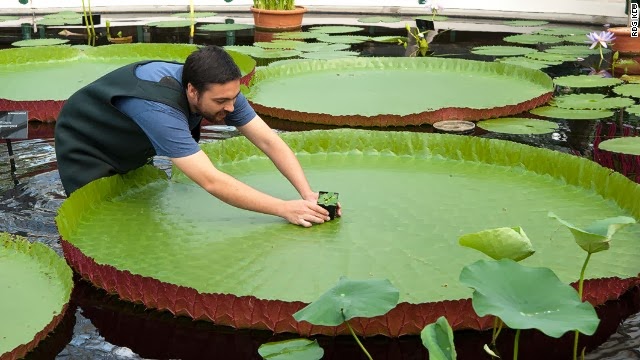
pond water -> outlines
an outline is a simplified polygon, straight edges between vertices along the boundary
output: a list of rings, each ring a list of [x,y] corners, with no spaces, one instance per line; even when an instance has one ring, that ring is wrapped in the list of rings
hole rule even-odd
[[[171,314],[148,310],[141,306],[123,302],[77,278],[71,304],[62,325],[33,352],[29,354],[28,359],[218,359],[260,359],[256,349],[263,343],[294,337],[259,331],[240,331],[183,318],[175,318]],[[7,146],[0,144],[0,230],[24,236],[46,244],[62,255],[54,220],[58,208],[65,198],[56,169],[53,138],[53,124],[30,123],[29,140],[15,140],[10,144],[14,155],[15,170],[11,163]],[[592,143],[599,134],[610,133],[619,136],[624,131],[633,133],[638,127],[637,117],[624,116],[621,121],[558,121],[560,130],[548,135],[512,135],[493,133],[476,128],[472,136],[503,139],[593,158]],[[434,53],[467,59],[487,59],[483,56],[470,54],[469,48],[479,45],[508,45],[501,40],[510,32],[457,31],[449,36],[439,37],[432,45]],[[375,338],[365,339],[364,344],[375,359],[426,359],[427,353],[418,336],[397,339]],[[600,317],[604,319],[598,333],[590,339],[592,344],[600,344],[612,334],[624,319],[640,311],[640,293],[637,288],[624,295],[621,300],[598,309]],[[521,340],[521,359],[534,358],[565,359],[567,354],[559,355],[559,347],[569,349],[573,338],[567,335],[553,346],[548,346],[548,339],[533,331],[524,331]],[[337,338],[317,337],[325,352],[325,359],[363,359],[361,351],[351,338]],[[456,331],[459,359],[480,359],[478,352],[491,336],[491,332]],[[256,39],[249,31],[240,31],[233,33],[218,33],[196,34],[194,44],[251,45]],[[397,44],[367,43],[352,45],[350,50],[357,51],[363,56],[406,56],[407,51]],[[149,29],[144,36],[147,41],[169,43],[188,43],[188,29]],[[266,117],[266,122],[280,132],[335,128],[330,126],[302,124]],[[203,142],[220,141],[238,135],[233,128],[211,125],[203,129]],[[553,76],[580,73],[584,65],[572,63],[554,67],[548,70]],[[406,35],[404,28],[389,28],[378,26],[365,26],[369,35]],[[19,29],[0,28],[0,47],[7,47],[20,36]],[[434,132],[433,127],[424,125],[399,128],[375,129],[381,131],[403,131]],[[171,162],[157,157],[156,165],[169,172]],[[514,335],[507,331],[502,341],[508,344]],[[59,29],[47,29],[47,36],[53,36]],[[122,27],[123,32],[135,32],[135,27]],[[590,360],[599,358],[597,352],[590,355]],[[417,88],[428,85],[412,84]],[[72,43],[82,44],[81,39]],[[343,24],[337,19],[335,25]]]

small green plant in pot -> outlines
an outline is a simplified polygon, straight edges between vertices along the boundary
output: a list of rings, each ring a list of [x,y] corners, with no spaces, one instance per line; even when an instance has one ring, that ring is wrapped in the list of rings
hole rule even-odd
[[[333,220],[336,215],[338,204],[338,193],[334,192],[330,192],[320,191],[318,199],[317,204],[329,211],[330,219]]]
[[[303,15],[306,11],[305,7],[295,5],[295,0],[254,0],[251,8],[254,18],[254,22],[257,29],[271,31],[296,30],[301,28]]]

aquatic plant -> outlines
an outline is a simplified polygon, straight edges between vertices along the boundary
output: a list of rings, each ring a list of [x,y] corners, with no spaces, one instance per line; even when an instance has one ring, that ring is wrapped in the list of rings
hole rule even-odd
[[[618,52],[614,52],[612,63],[612,69],[611,74],[601,69],[604,58],[603,52],[603,48],[608,48],[606,44],[610,44],[616,38],[613,33],[605,31],[597,32],[594,31],[586,35],[588,39],[585,43],[591,44],[589,49],[599,48],[598,49],[600,56],[600,60],[597,69],[593,69],[589,74],[590,75],[598,74],[604,77],[611,77],[614,72],[614,65],[619,56]]]
[[[255,9],[276,10],[295,10],[295,0],[254,0],[253,2]]]
[[[417,48],[414,52],[409,55],[409,57],[413,57],[419,52],[421,56],[426,56],[429,49],[429,45],[439,33],[435,30],[426,30],[421,32],[416,28],[415,30],[410,27],[407,23],[405,27],[409,35],[412,36],[416,42]],[[409,43],[403,39],[397,39],[398,43],[404,46],[406,49]]]
[[[438,12],[443,10],[443,6],[440,4],[438,0],[428,0],[425,5],[425,7],[431,11],[432,15],[432,21],[434,21],[436,16],[437,16]]]

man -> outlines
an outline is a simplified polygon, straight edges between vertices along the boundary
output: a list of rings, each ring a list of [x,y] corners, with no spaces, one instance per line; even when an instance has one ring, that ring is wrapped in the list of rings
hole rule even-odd
[[[60,177],[67,196],[79,188],[96,179],[117,174],[122,174],[145,165],[153,155],[166,156],[191,179],[212,195],[233,206],[252,211],[279,216],[294,224],[308,227],[329,220],[328,211],[316,204],[319,194],[312,190],[295,155],[282,139],[256,114],[240,91],[240,70],[229,55],[220,47],[209,46],[200,49],[189,55],[184,64],[156,61],[148,61],[127,65],[108,74],[79,90],[68,99],[58,117],[55,130],[55,148]],[[286,201],[265,194],[216,169],[204,152],[198,147],[200,122],[203,117],[210,120],[225,120],[227,125],[235,126],[249,140],[265,153],[299,193],[302,199]]]

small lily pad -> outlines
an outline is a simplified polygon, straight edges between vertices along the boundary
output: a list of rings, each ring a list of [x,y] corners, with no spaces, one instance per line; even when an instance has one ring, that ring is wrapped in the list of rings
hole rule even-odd
[[[49,39],[35,39],[23,40],[17,41],[11,44],[12,46],[21,47],[47,46],[59,45],[67,43],[70,41],[67,39],[55,39],[51,38]]]
[[[553,80],[556,85],[561,86],[576,88],[587,88],[604,87],[617,85],[623,82],[617,78],[606,78],[601,76],[595,75],[572,75],[568,76],[557,77]]]
[[[602,94],[572,94],[568,95],[557,96],[550,101],[549,105],[569,109],[587,109],[600,110],[620,108],[634,105],[634,101],[632,99],[623,97],[614,97],[606,98],[606,96]]]
[[[527,267],[509,259],[499,260],[481,260],[463,268],[459,278],[461,283],[473,289],[472,304],[474,310],[480,316],[493,315],[499,317],[510,329],[537,329],[551,337],[558,338],[569,331],[576,330],[587,335],[592,335],[596,330],[600,321],[594,308],[589,302],[582,302],[577,291],[570,285],[562,282],[551,269],[540,267]]]
[[[82,22],[82,17],[79,17],[75,18],[47,18],[35,21],[38,25],[51,26],[77,25],[81,24]]]
[[[393,23],[398,22],[402,20],[403,19],[399,17],[389,16],[373,16],[369,17],[366,17],[360,18],[356,21],[366,23]]]
[[[224,49],[247,55],[251,55],[253,52],[260,51],[261,48],[254,46],[233,45],[232,45],[226,45],[228,46],[224,46]]]
[[[337,326],[355,317],[372,317],[384,315],[398,304],[399,298],[399,291],[387,279],[350,280],[345,277],[341,277],[337,285],[330,289],[313,302],[293,315],[295,321],[306,321],[315,325]]]
[[[371,39],[367,36],[355,35],[331,35],[325,34],[317,38],[318,42],[319,41],[330,43],[351,44],[355,44],[365,42]]]
[[[350,51],[319,51],[313,52],[304,53],[300,55],[301,58],[312,59],[322,60],[326,60],[358,56],[359,54],[358,52]]]
[[[558,119],[577,120],[587,120],[604,119],[609,118],[614,115],[614,111],[602,110],[590,110],[588,109],[584,110],[568,109],[551,106],[543,106],[530,110],[530,113],[535,115]]]
[[[628,107],[625,109],[627,113],[638,116],[640,116],[640,105],[634,105],[629,107]]]
[[[177,20],[175,21],[160,21],[148,23],[147,26],[153,27],[164,28],[169,28],[188,27],[192,25],[192,20]],[[197,23],[197,21],[194,21],[193,24]]]
[[[506,36],[503,40],[507,42],[514,43],[535,45],[536,44],[553,44],[562,42],[562,39],[559,37],[551,35],[531,34],[520,34],[516,35]]]
[[[507,258],[516,261],[522,260],[534,254],[535,252],[529,239],[521,227],[505,227],[486,230],[461,236],[458,243],[463,246],[475,249],[496,260]]]
[[[404,36],[378,36],[376,37],[371,37],[370,40],[375,42],[386,43],[399,43],[399,40],[402,41],[406,42],[408,37]]]
[[[512,20],[502,22],[506,25],[520,27],[532,27],[545,25],[549,23],[548,21],[527,20]]]
[[[303,53],[297,50],[285,49],[264,49],[257,47],[249,55],[255,58],[266,59],[289,58],[299,56]]]
[[[208,24],[204,25],[198,26],[198,30],[207,31],[237,31],[242,30],[253,29],[255,25],[243,24]]]
[[[515,65],[522,66],[527,68],[536,69],[543,69],[549,67],[550,65],[546,63],[524,57],[506,57],[504,58],[496,59],[497,62],[505,63]]]
[[[512,134],[530,135],[531,134],[546,134],[554,132],[558,129],[558,124],[550,121],[527,118],[500,118],[496,119],[490,119],[477,122],[477,126],[488,131],[501,133]]]
[[[625,84],[623,85],[617,86],[613,88],[613,92],[619,95],[624,96],[636,98],[640,98],[640,84]]]
[[[586,41],[586,35],[595,30],[591,30],[582,28],[547,28],[538,30],[533,33],[538,34],[560,36],[584,35]]]
[[[640,155],[640,137],[636,136],[634,137],[623,137],[611,139],[603,141],[599,144],[599,149],[604,150],[615,153],[631,155]]]
[[[576,61],[579,56],[570,55],[558,54],[543,52],[533,52],[535,53],[525,54],[524,56],[535,60],[549,62],[550,64],[554,64],[558,65],[562,63],[568,61]]]
[[[285,39],[296,40],[311,39],[315,39],[319,36],[323,34],[322,33],[302,32],[284,32],[280,33],[276,33],[273,37],[276,39]]]
[[[268,360],[319,360],[324,356],[324,351],[315,340],[313,341],[306,339],[291,339],[293,340],[288,340],[263,344],[258,349],[258,353],[263,359]]]
[[[527,54],[538,52],[536,49],[526,47],[516,46],[479,46],[471,49],[472,53],[480,55],[499,56],[521,56]]]
[[[82,17],[85,15],[82,13],[71,11],[61,11],[61,12],[50,14],[44,15],[44,18],[49,19],[56,19],[71,18],[75,18]]]
[[[558,46],[554,46],[544,50],[544,52],[553,54],[568,55],[578,57],[586,57],[586,56],[599,54],[599,51],[596,49],[591,49],[587,46],[569,45],[560,45]]]
[[[276,41],[268,42],[254,42],[253,46],[260,47],[266,49],[294,49],[297,45],[297,44],[301,43],[300,41],[288,40],[274,40]]]
[[[0,22],[7,21],[19,20],[21,18],[17,16],[0,16]]]
[[[316,26],[308,29],[308,31],[313,32],[317,32],[327,34],[353,33],[354,32],[364,31],[365,29],[361,27],[351,26]]]
[[[437,320],[436,322],[428,325],[421,331],[421,339],[423,344],[428,350],[430,360],[455,360],[457,356],[454,340],[453,330],[445,317],[441,316]]]
[[[217,13],[211,12],[194,12],[193,17],[196,18],[204,18],[211,17],[217,15]],[[184,12],[182,13],[178,13],[170,15],[174,17],[187,18],[191,18],[191,13],[189,12]]]
[[[560,218],[552,212],[548,212],[548,216],[555,219],[568,228],[574,237],[574,239],[581,248],[589,253],[595,253],[609,249],[612,236],[619,230],[625,226],[636,223],[635,219],[625,216],[618,216],[596,221],[583,229],[579,228],[568,222]],[[636,149],[640,150],[640,142],[640,138],[637,138]],[[613,140],[628,139],[634,139],[630,137],[611,139]],[[628,150],[627,144],[623,144],[620,148]],[[606,141],[603,141],[600,145],[601,150],[602,146]],[[640,151],[637,154],[640,155]]]

